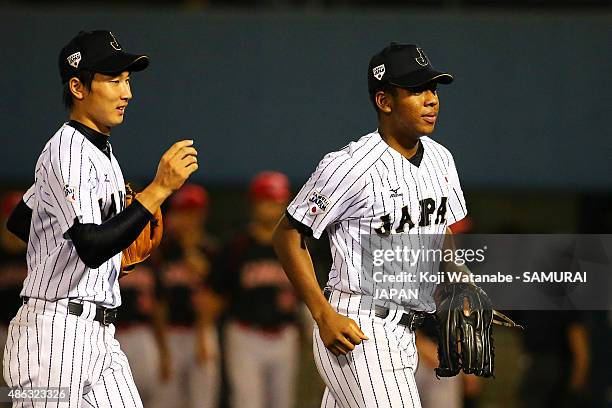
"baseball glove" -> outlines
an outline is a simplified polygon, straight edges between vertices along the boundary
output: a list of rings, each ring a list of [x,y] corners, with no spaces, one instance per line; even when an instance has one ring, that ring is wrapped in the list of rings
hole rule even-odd
[[[439,330],[438,349],[439,367],[435,369],[437,377],[451,377],[456,375],[462,370],[467,374],[472,374],[483,377],[492,377],[494,373],[494,350],[492,334],[492,324],[522,328],[500,312],[493,310],[491,301],[487,295],[481,288],[469,283],[457,283],[439,286],[437,296],[438,303],[436,314]]]
[[[122,276],[134,269],[135,265],[147,259],[155,248],[157,248],[162,239],[163,231],[163,223],[161,209],[158,209],[153,215],[153,219],[147,224],[133,243],[122,252],[121,270]],[[136,194],[129,184],[130,183],[126,183],[126,207],[130,205],[135,198]]]

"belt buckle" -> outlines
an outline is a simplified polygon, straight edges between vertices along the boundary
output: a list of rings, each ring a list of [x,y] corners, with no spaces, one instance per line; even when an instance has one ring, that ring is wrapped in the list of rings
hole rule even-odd
[[[105,309],[103,310],[102,319],[102,325],[107,326],[114,322],[116,319],[117,314],[117,310],[115,309]]]
[[[409,318],[409,324],[408,326],[411,331],[415,331],[422,326],[425,317],[424,314],[416,312],[417,311],[411,310],[410,310],[408,318]]]

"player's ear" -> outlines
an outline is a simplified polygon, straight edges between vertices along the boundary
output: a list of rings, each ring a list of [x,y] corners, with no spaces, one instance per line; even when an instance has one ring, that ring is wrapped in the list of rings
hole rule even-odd
[[[70,91],[73,97],[78,100],[83,100],[85,96],[85,92],[86,90],[84,85],[78,78],[74,77],[70,78],[70,79],[68,83]]]
[[[392,109],[392,101],[388,93],[387,93],[383,91],[378,91],[375,95],[375,102],[379,110],[384,113],[390,113]]]

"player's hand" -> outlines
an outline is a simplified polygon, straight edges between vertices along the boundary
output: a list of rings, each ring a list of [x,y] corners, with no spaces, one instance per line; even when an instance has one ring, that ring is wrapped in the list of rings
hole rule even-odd
[[[341,355],[345,355],[351,351],[364,340],[368,340],[368,338],[361,330],[355,321],[332,310],[331,310],[318,321],[319,333],[322,341],[327,349],[337,356]]]
[[[191,174],[198,169],[197,151],[193,146],[193,140],[183,140],[173,144],[162,156],[160,160],[155,178],[153,183],[163,190],[169,195],[180,188]]]
[[[203,333],[201,337],[196,340],[196,357],[198,366],[202,367],[208,361],[209,357],[209,351],[207,346],[207,342]]]
[[[160,354],[159,364],[160,364],[159,368],[159,372],[161,383],[165,383],[169,381],[172,375],[171,360],[169,353],[167,351],[165,352],[161,351]]]
[[[578,393],[584,390],[585,386],[587,382],[587,376],[586,372],[579,370],[574,369],[571,374],[569,381],[569,387],[571,391]]]
[[[482,383],[481,378],[472,374],[463,374],[463,388],[465,397],[475,398],[479,396],[482,390]]]

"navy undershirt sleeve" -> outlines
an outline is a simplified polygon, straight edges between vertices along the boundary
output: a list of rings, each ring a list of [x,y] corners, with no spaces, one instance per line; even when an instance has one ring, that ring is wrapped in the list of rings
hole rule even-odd
[[[146,225],[154,216],[136,199],[125,210],[101,224],[81,224],[75,220],[75,224],[67,231],[81,260],[90,268],[96,268],[109,259],[129,246],[135,240]],[[11,214],[7,222],[7,229],[26,243],[28,243],[32,211],[22,199]]]
[[[7,222],[7,229],[27,244],[28,243],[31,219],[32,217],[32,209],[30,209],[22,199],[18,204],[13,210]]]
[[[294,218],[288,211],[285,211],[285,215],[288,220],[292,226],[294,228],[301,234],[307,237],[313,237],[313,232],[311,228],[303,224],[299,221]]]
[[[146,224],[153,219],[153,215],[137,200],[133,200],[131,204],[121,212],[101,224],[81,224],[75,220],[75,224],[68,230],[68,234],[73,242],[78,255],[89,268],[97,268],[115,255],[131,245],[142,231]]]

